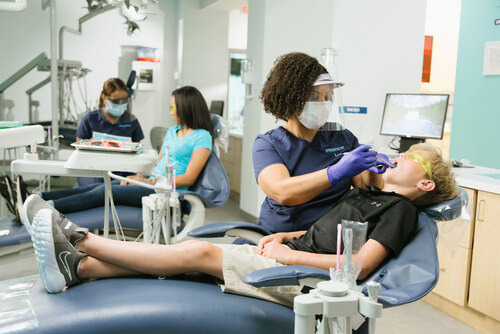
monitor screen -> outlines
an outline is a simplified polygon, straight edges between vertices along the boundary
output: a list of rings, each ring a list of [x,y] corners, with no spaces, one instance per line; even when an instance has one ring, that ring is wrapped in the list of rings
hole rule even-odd
[[[388,93],[386,97],[380,134],[385,135],[390,135],[413,138],[428,138],[441,139],[443,134],[449,96],[448,94],[392,94]]]
[[[220,100],[213,100],[215,101],[211,101],[210,109],[210,113],[213,114],[215,114],[221,116],[223,115],[224,103],[224,101]]]

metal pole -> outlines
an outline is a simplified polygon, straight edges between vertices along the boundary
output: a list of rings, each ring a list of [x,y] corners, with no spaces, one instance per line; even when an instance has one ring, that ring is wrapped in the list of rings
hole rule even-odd
[[[4,105],[4,93],[2,92],[0,92],[0,121],[1,121],[5,120]]]
[[[107,238],[109,237],[109,229],[110,221],[109,217],[110,201],[110,196],[112,196],[112,191],[110,178],[107,173],[104,173],[103,178],[104,178],[105,190],[105,196],[104,225],[104,237]],[[116,226],[114,226],[115,228],[115,233],[116,231]]]
[[[51,46],[50,50],[51,62],[51,108],[52,122],[51,122],[53,138],[57,138],[53,142],[55,151],[54,157],[57,161],[58,155],[58,146],[59,142],[58,140],[59,132],[58,115],[59,117],[58,106],[58,69],[57,46],[57,25],[56,0],[50,0],[50,40]]]

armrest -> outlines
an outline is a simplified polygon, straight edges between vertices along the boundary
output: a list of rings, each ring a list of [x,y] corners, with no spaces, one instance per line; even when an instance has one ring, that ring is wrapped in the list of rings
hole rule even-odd
[[[195,229],[187,234],[191,237],[202,237],[206,238],[217,237],[222,237],[229,233],[233,236],[238,236],[240,235],[235,235],[230,231],[234,232],[236,230],[245,230],[258,233],[262,236],[268,235],[272,233],[260,226],[255,224],[242,222],[224,222],[222,223],[218,223],[206,225]]]
[[[250,273],[243,278],[243,282],[244,282],[255,287],[265,287],[291,285],[306,285],[314,287],[320,281],[329,280],[330,278],[329,273],[324,270],[312,267],[304,266],[293,266],[285,266],[273,268],[267,268]]]

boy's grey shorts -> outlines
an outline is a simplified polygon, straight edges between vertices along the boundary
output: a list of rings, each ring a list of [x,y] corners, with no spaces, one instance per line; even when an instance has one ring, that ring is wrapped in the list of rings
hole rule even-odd
[[[262,269],[284,266],[275,260],[259,255],[255,253],[256,246],[246,245],[220,244],[216,244],[216,246],[222,249],[222,265],[224,282],[219,284],[223,292],[225,292],[253,297],[266,300],[284,305],[288,307],[293,307],[293,298],[301,293],[301,286],[296,286],[270,287],[256,288],[243,282],[243,277],[252,272]]]

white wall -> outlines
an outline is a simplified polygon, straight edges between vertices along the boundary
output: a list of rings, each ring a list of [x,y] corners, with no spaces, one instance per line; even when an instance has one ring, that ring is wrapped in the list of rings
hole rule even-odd
[[[183,50],[183,70],[182,85],[189,85],[194,86],[200,90],[209,105],[212,100],[226,100],[227,90],[227,84],[229,69],[228,36],[229,15],[227,11],[212,9],[209,7],[201,9],[199,0],[184,0],[183,19],[184,19]]]
[[[176,89],[176,81],[173,74],[177,71],[178,35],[178,24],[180,7],[179,0],[163,0],[158,2],[164,17],[164,21],[163,32],[164,36],[162,65],[163,77],[163,90],[160,92],[163,97],[163,103],[161,113],[161,122],[156,124],[169,127],[175,124],[170,114],[170,110],[169,108],[171,92]]]
[[[248,20],[248,13],[242,13],[241,9],[229,11],[228,43],[228,48],[231,49],[246,50],[247,46]]]
[[[255,60],[256,82],[254,86],[256,97],[248,102],[245,108],[245,124],[243,144],[242,176],[240,209],[254,216],[259,216],[261,204],[265,197],[256,184],[251,157],[253,143],[255,136],[277,126],[272,117],[264,113],[258,96],[267,75],[277,56],[292,51],[301,51],[319,58],[323,47],[334,47],[340,51],[339,77],[347,83],[342,93],[345,105],[368,107],[368,113],[362,131],[357,134],[362,143],[372,136],[377,146],[385,146],[390,138],[378,136],[386,92],[420,92],[420,87],[424,37],[425,1],[399,0],[386,0],[374,2],[370,0],[353,0],[315,1],[313,6],[310,1],[290,0],[275,0],[271,1],[249,0],[248,58]]]
[[[331,22],[332,4],[331,0],[316,0],[313,7],[309,1],[295,0],[275,0],[271,1],[249,0],[249,9],[247,58],[254,61],[255,83],[253,87],[255,97],[246,103],[244,114],[245,119],[242,158],[242,170],[240,204],[242,210],[254,216],[259,216],[260,208],[265,196],[256,183],[252,160],[252,149],[254,140],[257,134],[265,132],[283,123],[275,121],[274,117],[264,112],[259,96],[268,73],[279,55],[295,51],[305,52],[313,56],[320,57],[321,49],[329,45],[332,37],[332,31],[327,22]]]
[[[50,58],[49,31],[50,26],[49,15],[49,10],[42,11],[40,2],[28,3],[27,10],[20,12],[0,12],[0,43],[2,51],[0,54],[0,81],[2,82],[12,75],[22,67],[42,52],[46,52]],[[51,74],[47,72],[38,72],[35,70],[29,73],[21,79],[13,86],[5,91],[5,99],[10,99],[14,101],[15,105],[15,118],[24,122],[28,122],[28,99],[25,91],[46,78]],[[49,119],[51,111],[50,94],[50,84],[33,95],[35,99],[40,100],[42,113],[41,117]]]
[[[334,0],[334,5],[332,25],[333,33],[332,46],[339,50],[339,76],[346,84],[342,91],[344,106],[360,106],[369,108],[366,117],[352,118],[346,124],[357,136],[361,143],[366,143],[372,140],[378,150],[390,152],[387,146],[392,137],[379,135],[386,93],[419,93],[420,89],[423,53],[426,1],[400,0],[385,0],[381,1],[357,0],[346,1]]]
[[[82,36],[64,33],[64,58],[81,61],[83,66],[92,70],[86,77],[87,94],[92,106],[96,105],[104,81],[109,78],[118,76],[126,81],[129,73],[129,55],[122,56],[122,46],[146,46],[159,48],[163,67],[164,25],[163,13],[157,9],[156,14],[149,14],[147,20],[140,23],[140,30],[129,37],[126,33],[125,19],[119,15],[118,10],[111,10],[84,23]],[[5,80],[41,52],[46,52],[50,57],[50,23],[48,10],[42,11],[40,1],[30,1],[26,10],[22,12],[0,12],[0,41],[3,51],[0,55],[0,81]],[[163,109],[163,83],[161,83],[160,90],[152,92],[138,92],[134,112],[140,121],[146,136],[146,145],[149,141],[149,128],[164,121],[160,113]],[[25,91],[49,76],[48,72],[41,73],[34,70],[5,92],[5,98],[15,100],[16,119],[28,122],[28,100]],[[57,26],[78,27],[78,18],[87,13],[85,1],[65,1],[57,0]],[[50,84],[33,94],[33,98],[40,101],[40,120],[49,120],[51,113]],[[81,109],[78,87],[75,82],[73,88]],[[169,7],[165,3],[162,8]],[[175,2],[170,1],[175,7]]]

